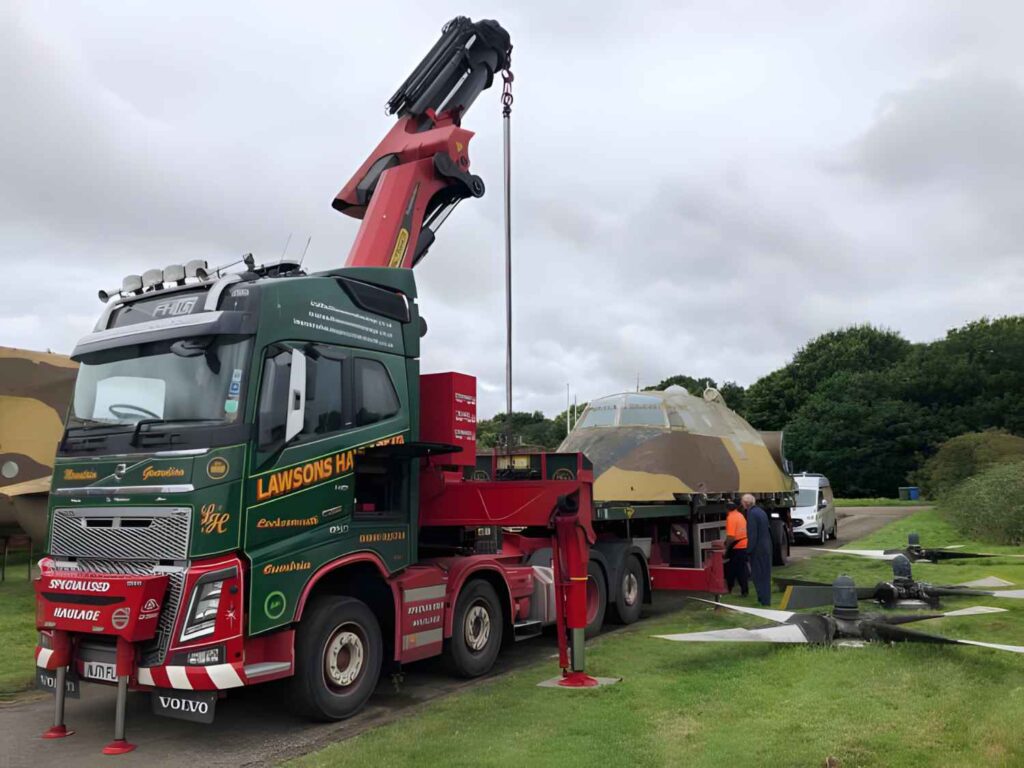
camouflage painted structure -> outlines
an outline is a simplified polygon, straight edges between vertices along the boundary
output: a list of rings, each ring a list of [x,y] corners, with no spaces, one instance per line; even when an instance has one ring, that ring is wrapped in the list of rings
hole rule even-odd
[[[781,433],[760,433],[727,407],[718,391],[709,388],[702,397],[693,396],[682,387],[674,386],[664,390],[613,395],[592,401],[569,436],[560,444],[559,452],[583,452],[594,465],[594,500],[600,503],[674,502],[691,495],[728,496],[749,492],[766,499],[793,492],[795,485],[785,470]]]
[[[46,503],[57,444],[62,433],[64,416],[71,398],[78,365],[64,355],[0,347],[0,531],[19,527],[40,543],[45,540],[47,525]]]

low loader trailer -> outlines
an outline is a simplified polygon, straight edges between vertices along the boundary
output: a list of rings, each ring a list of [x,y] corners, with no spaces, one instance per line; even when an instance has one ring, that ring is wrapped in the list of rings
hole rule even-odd
[[[71,357],[79,364],[73,397],[53,468],[47,548],[36,583],[39,684],[55,692],[54,721],[45,738],[66,737],[65,704],[84,681],[118,687],[113,740],[103,751],[115,755],[135,748],[126,740],[125,705],[129,690],[150,692],[154,713],[208,723],[229,690],[286,678],[290,706],[314,719],[337,720],[360,711],[385,671],[396,674],[408,663],[443,654],[455,674],[472,677],[489,672],[503,644],[536,636],[548,625],[556,626],[563,686],[591,686],[597,681],[585,674],[584,637],[599,628],[609,608],[622,623],[636,621],[655,587],[724,593],[721,544],[708,546],[697,560],[675,565],[659,536],[629,531],[647,511],[605,511],[592,503],[592,463],[579,451],[494,457],[487,478],[479,474],[475,449],[476,379],[459,373],[420,374],[420,344],[425,331],[411,267],[426,253],[443,213],[463,198],[482,194],[483,182],[468,172],[468,132],[459,125],[466,108],[508,63],[509,37],[497,23],[457,18],[390,103],[399,122],[337,197],[334,207],[363,221],[346,267],[309,275],[289,261],[261,267],[249,256],[235,272],[193,262],[126,277],[118,291],[100,292],[107,305],[93,330],[79,341]],[[690,514],[675,519],[661,510],[660,525],[692,526]]]

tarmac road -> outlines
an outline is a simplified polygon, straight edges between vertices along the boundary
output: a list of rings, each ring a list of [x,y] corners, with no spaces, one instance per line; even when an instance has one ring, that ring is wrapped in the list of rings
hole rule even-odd
[[[83,768],[93,765],[156,768],[188,766],[270,766],[346,738],[424,707],[432,700],[551,656],[556,651],[552,632],[543,637],[506,647],[491,676],[473,682],[451,678],[437,659],[408,665],[405,680],[397,690],[390,679],[383,679],[369,706],[360,715],[342,723],[314,724],[297,718],[284,709],[279,690],[270,685],[238,690],[218,704],[214,727],[151,715],[148,694],[129,694],[127,735],[140,749],[128,755],[110,758],[99,753],[103,745],[112,738],[114,690],[103,685],[83,684],[81,700],[68,699],[66,721],[77,734],[64,740],[44,741],[38,735],[52,723],[52,695],[32,694],[0,708],[0,768]],[[870,508],[841,509],[839,545],[867,534],[920,508]],[[658,616],[678,609],[685,597],[660,593],[645,611],[645,616]],[[811,545],[792,548],[793,561],[812,556],[817,548]],[[551,677],[558,672],[553,658],[550,664]]]

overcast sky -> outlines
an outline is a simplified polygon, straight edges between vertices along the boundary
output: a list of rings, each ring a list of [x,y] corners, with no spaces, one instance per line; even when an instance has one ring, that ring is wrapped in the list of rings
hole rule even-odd
[[[277,260],[290,234],[292,257],[312,235],[307,268],[342,266],[359,223],[332,210],[333,197],[392,123],[384,103],[456,13],[499,19],[512,34],[516,81],[513,119],[515,408],[555,412],[564,406],[567,381],[581,401],[684,373],[749,383],[785,363],[799,346],[823,331],[869,321],[923,342],[977,317],[1019,313],[1024,284],[1024,59],[1019,42],[1024,6],[1018,3],[747,2],[580,3],[376,2],[7,2],[0,26],[0,345],[67,352],[102,311],[95,291],[119,285],[122,275],[200,257],[221,264],[251,250],[259,260]],[[504,403],[504,332],[500,106],[498,88],[482,94],[463,124],[478,133],[471,146],[472,167],[490,186],[484,199],[466,201],[452,214],[418,273],[422,310],[430,326],[422,352],[424,371],[459,370],[478,375],[482,415],[490,415]]]

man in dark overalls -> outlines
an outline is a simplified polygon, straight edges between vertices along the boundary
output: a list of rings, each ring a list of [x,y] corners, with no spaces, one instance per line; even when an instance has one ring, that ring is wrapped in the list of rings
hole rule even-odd
[[[759,602],[762,606],[769,606],[771,602],[771,585],[772,547],[768,515],[756,503],[755,496],[746,493],[742,498],[741,502],[746,514],[748,545],[747,549],[752,577]]]

